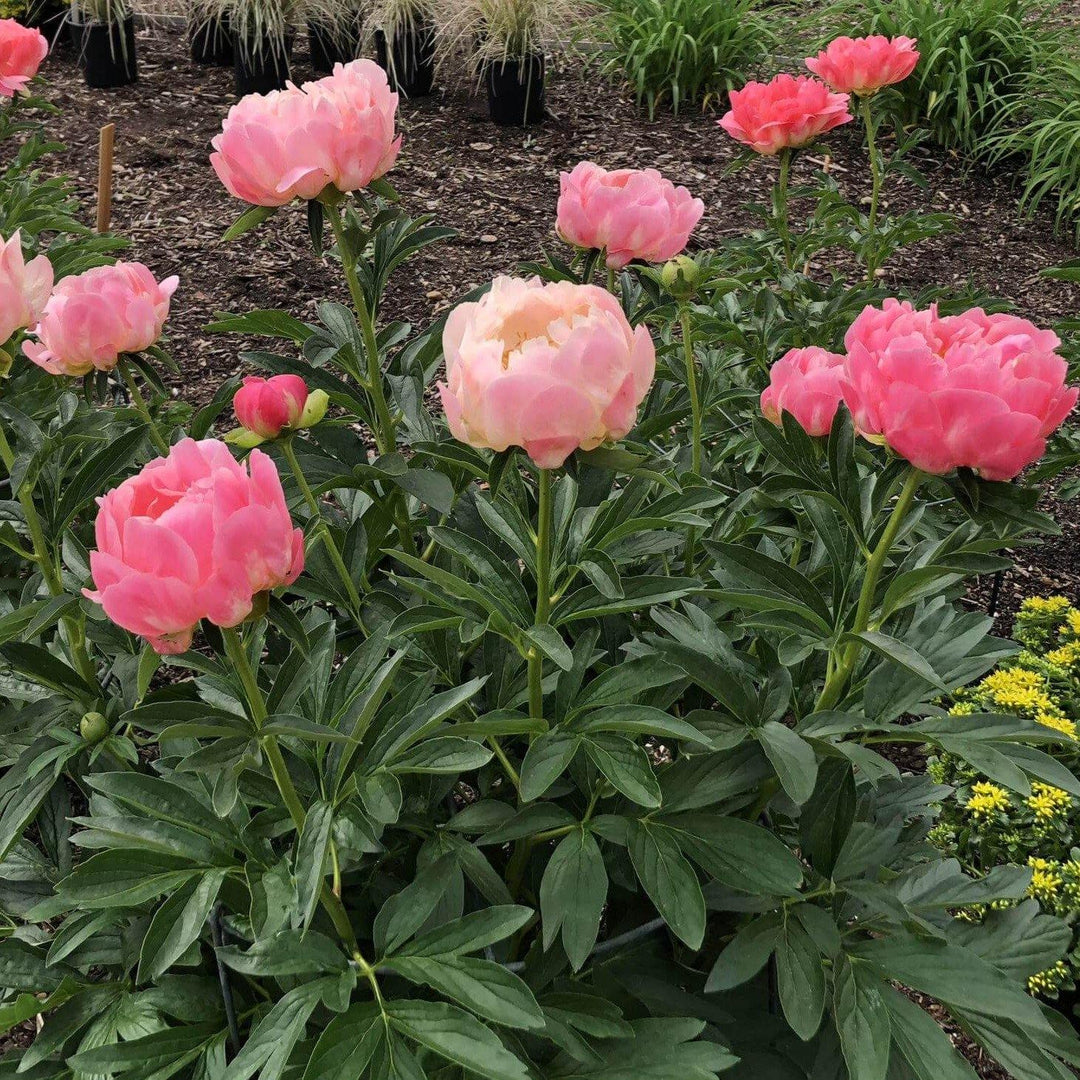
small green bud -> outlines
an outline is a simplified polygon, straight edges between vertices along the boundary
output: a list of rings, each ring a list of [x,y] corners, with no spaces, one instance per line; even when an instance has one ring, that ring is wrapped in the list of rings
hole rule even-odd
[[[664,287],[677,299],[688,299],[693,296],[700,278],[700,268],[696,261],[689,256],[683,255],[666,262],[661,271],[661,281]]]
[[[82,716],[79,727],[80,733],[84,740],[89,743],[98,743],[110,733],[110,726],[105,716],[99,712],[88,712]]]
[[[309,393],[297,424],[297,428],[308,428],[317,424],[323,419],[329,404],[329,399],[327,393],[320,389],[315,389]]]

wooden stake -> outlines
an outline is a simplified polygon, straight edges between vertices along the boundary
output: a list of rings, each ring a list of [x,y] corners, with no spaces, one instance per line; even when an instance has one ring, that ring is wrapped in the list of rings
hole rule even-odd
[[[99,138],[99,164],[97,214],[96,227],[98,233],[104,233],[109,230],[111,218],[113,160],[114,155],[115,123],[110,123],[100,129]]]

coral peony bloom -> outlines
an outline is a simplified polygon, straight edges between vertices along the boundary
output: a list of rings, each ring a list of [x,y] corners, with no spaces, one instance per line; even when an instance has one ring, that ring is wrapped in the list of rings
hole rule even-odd
[[[605,441],[621,438],[634,426],[638,409],[655,375],[655,348],[645,327],[631,328],[617,299],[596,286],[500,276],[480,301],[460,304],[448,317],[443,336],[447,381],[438,385],[450,430],[454,437],[471,445],[502,451],[512,445],[521,446],[540,468],[558,468],[576,448],[591,449]]]
[[[138,262],[118,262],[113,265],[94,268],[81,274],[64,278],[53,289],[38,323],[31,332],[39,341],[26,341],[22,349],[32,361],[54,375],[84,376],[94,370],[111,370],[122,354],[139,352],[153,345],[159,338],[169,313],[170,299],[180,281],[175,275],[158,283],[149,269]]]
[[[344,64],[335,64],[332,75],[303,85],[303,90],[309,97],[311,118],[307,134],[324,155],[323,164],[329,183],[343,193],[360,190],[385,174],[395,164],[403,138],[395,133],[395,117],[399,96],[390,89],[386,72],[372,60],[360,59]]]
[[[566,242],[579,248],[605,250],[607,267],[619,269],[634,259],[650,262],[665,262],[684,250],[690,234],[704,212],[704,202],[693,197],[685,187],[677,187],[654,169],[638,170],[624,169],[608,172],[590,161],[582,161],[571,172],[560,175],[560,195],[557,208],[557,231]]]
[[[27,85],[36,74],[48,51],[48,41],[39,30],[23,26],[13,19],[0,19],[0,98],[13,98],[16,93],[25,93]]]
[[[83,590],[118,625],[144,638],[161,654],[181,653],[190,647],[196,624],[204,618],[224,628],[236,625],[251,613],[256,594],[294,582],[304,566],[303,531],[292,526],[275,463],[258,449],[251,452],[247,467],[236,461],[222,441],[185,439],[101,498],[95,526],[97,549],[89,554],[94,590]]]
[[[256,205],[281,207],[295,198],[312,200],[330,185],[345,193],[363,188],[392,168],[402,143],[394,128],[398,96],[389,89],[386,73],[370,60],[357,60],[345,65],[337,64],[332,75],[299,88],[291,85],[284,90],[248,95],[230,109],[219,135],[212,140],[211,164],[224,185],[235,197]]]
[[[281,374],[268,379],[256,376],[245,377],[242,385],[233,398],[233,408],[238,422],[246,429],[265,439],[276,438],[284,428],[296,428],[299,424],[308,396],[307,386],[298,375]]]
[[[847,94],[831,92],[824,83],[809,77],[780,74],[768,83],[749,82],[741,90],[730,92],[730,109],[718,123],[732,137],[763,155],[772,155],[783,149],[804,147],[822,134],[853,119],[848,109],[850,99]]]
[[[781,412],[788,412],[809,435],[816,437],[828,435],[842,397],[841,382],[845,357],[814,346],[792,349],[773,365],[770,371],[770,384],[761,396],[761,409],[765,417],[776,425],[781,425]]]
[[[39,320],[53,286],[53,271],[50,261],[42,254],[25,263],[21,245],[21,233],[17,230],[7,242],[0,236],[0,347],[17,331],[33,325]]]
[[[913,38],[899,36],[891,39],[882,35],[854,38],[844,36],[836,38],[815,58],[807,58],[805,62],[808,69],[820,77],[835,91],[863,95],[872,94],[885,86],[903,81],[912,73],[920,56]]]
[[[1076,403],[1079,391],[1065,385],[1067,363],[1056,351],[1061,342],[1052,331],[1039,329],[1027,320],[1008,314],[989,315],[977,308],[952,317],[939,317],[936,308],[917,312],[909,303],[888,299],[881,308],[866,307],[847,331],[843,394],[859,432],[882,441],[921,470],[940,475],[959,467],[969,467],[988,480],[1009,480],[1043,454],[1047,437],[1060,425]]]

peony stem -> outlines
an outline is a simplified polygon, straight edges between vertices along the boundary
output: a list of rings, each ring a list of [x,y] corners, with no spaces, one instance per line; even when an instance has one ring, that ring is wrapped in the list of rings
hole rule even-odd
[[[679,313],[682,335],[687,385],[690,399],[691,417],[691,432],[692,472],[698,476],[702,475],[703,446],[702,441],[702,412],[698,386],[692,327],[689,305],[685,302],[680,305]],[[684,563],[685,573],[693,574],[694,552],[697,531],[691,526],[688,530]]]
[[[541,468],[539,472],[538,493],[538,518],[536,540],[536,582],[537,590],[534,625],[540,626],[548,623],[550,607],[551,536],[552,522],[551,470]],[[542,680],[543,654],[535,644],[531,644],[528,656],[528,673],[530,718],[544,719]]]
[[[379,454],[391,453],[396,447],[396,426],[388,406],[383,385],[383,376],[373,317],[369,309],[363,289],[356,272],[356,260],[346,238],[343,215],[332,209],[329,216],[345,275],[360,327],[366,353],[368,388],[375,409],[376,421],[374,433]]]
[[[789,222],[788,198],[790,176],[793,154],[790,148],[785,148],[780,153],[780,175],[774,194],[774,212],[776,228],[783,245],[785,265],[788,270],[793,269],[793,250]]]
[[[872,181],[872,194],[867,226],[866,251],[866,262],[869,282],[873,282],[876,270],[876,228],[878,209],[883,180],[880,156],[876,144],[876,125],[872,114],[871,98],[867,96],[860,96],[860,106],[866,131],[869,159]]]
[[[924,476],[920,470],[912,468],[905,481],[879,542],[870,556],[851,632],[857,634],[868,630],[877,585],[886,562]],[[845,647],[832,674],[827,680],[815,707],[815,711],[830,709],[837,704],[853,671],[861,649],[859,641],[853,641]]]
[[[221,628],[226,654],[240,680],[251,717],[260,733],[259,741],[265,753],[274,780],[299,836],[302,832],[306,817],[306,812],[297,792],[275,736],[260,732],[267,716],[265,703],[239,633],[235,628]],[[351,954],[357,954],[357,940],[341,900],[324,881],[320,893],[320,901]]]
[[[24,485],[20,485],[16,495],[24,516],[30,536],[33,552],[32,559],[39,567],[49,593],[54,597],[62,595],[64,590],[60,573],[52,555],[32,494]],[[66,615],[60,620],[67,633],[68,643],[73,661],[89,687],[100,689],[97,672],[86,648],[84,628],[81,617]],[[4,433],[0,428],[0,456],[10,479],[14,463],[14,453]]]
[[[608,267],[606,272],[607,290],[613,295],[617,296],[617,277],[615,269],[611,267]]]
[[[290,435],[280,441],[281,451],[288,462],[308,508],[316,523],[316,536],[321,539],[328,556],[333,564],[344,587],[350,603],[352,616],[357,622],[361,604],[361,599],[335,540],[321,514],[319,504],[306,480],[292,445],[294,435]]]
[[[122,356],[118,362],[119,369],[130,396],[132,404],[149,429],[152,442],[162,456],[168,455],[170,447],[168,443],[164,438],[150,412],[146,402],[137,384],[127,358]]]

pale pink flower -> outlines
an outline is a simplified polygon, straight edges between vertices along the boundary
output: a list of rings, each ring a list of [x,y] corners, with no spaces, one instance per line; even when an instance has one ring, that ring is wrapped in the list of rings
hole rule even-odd
[[[244,378],[242,387],[236,393],[233,400],[234,413],[241,426],[265,439],[275,438],[286,428],[297,428],[309,395],[307,386],[298,375],[283,374],[266,378],[250,376]]]
[[[112,622],[146,639],[161,654],[181,653],[191,646],[195,626],[204,618],[221,627],[236,626],[251,613],[255,595],[295,581],[304,566],[303,530],[293,527],[274,462],[259,450],[252,450],[245,465],[236,461],[223,442],[186,439],[101,498],[95,526],[97,548],[89,554],[94,587],[83,594],[101,606]]]
[[[0,98],[13,98],[16,93],[25,93],[29,81],[36,75],[40,65],[48,53],[48,41],[39,30],[22,26],[15,19],[0,19]]]
[[[814,346],[790,350],[770,368],[770,384],[761,396],[761,407],[763,415],[774,424],[780,425],[782,412],[788,412],[809,435],[816,437],[828,435],[838,407],[842,399],[841,382],[845,357]]]
[[[136,353],[148,348],[158,340],[169,313],[170,299],[178,284],[178,277],[172,276],[158,283],[146,265],[135,262],[117,262],[62,279],[56,284],[32,333],[38,340],[24,342],[23,350],[32,361],[54,375],[83,376],[94,370],[112,370],[122,354]]]
[[[0,236],[0,346],[17,331],[33,325],[38,321],[48,299],[53,283],[53,269],[47,257],[40,255],[26,263],[23,256],[20,231],[16,231],[7,242]]]
[[[313,200],[331,186],[345,193],[364,188],[393,167],[402,139],[395,135],[395,115],[399,96],[390,90],[385,72],[370,60],[359,60],[335,65],[333,74],[317,81],[262,95],[250,94],[232,107],[212,143],[211,163],[223,184],[236,197],[253,205],[282,206],[296,198]]]
[[[690,234],[704,213],[704,203],[682,186],[677,187],[654,169],[608,171],[589,161],[582,161],[571,172],[560,175],[560,195],[557,208],[557,231],[565,241],[579,248],[605,250],[607,267],[619,269],[634,259],[650,262],[664,262],[684,251]]]
[[[850,98],[847,94],[831,92],[823,82],[809,77],[780,74],[768,83],[750,82],[741,89],[730,93],[730,109],[718,123],[732,137],[763,155],[773,155],[783,149],[796,149],[806,146],[822,134],[854,119],[848,110]]]
[[[903,36],[889,38],[881,35],[856,38],[842,36],[835,39],[814,58],[807,58],[805,62],[808,69],[820,77],[835,91],[865,95],[873,94],[883,87],[903,81],[912,73],[919,59],[915,39]]]
[[[558,468],[576,448],[589,449],[626,435],[636,423],[637,410],[652,381],[655,369],[655,348],[646,328],[632,329],[617,299],[601,288],[564,282],[542,283],[539,278],[526,280],[502,276],[495,279],[489,292],[477,302],[461,304],[449,315],[442,338],[448,381],[438,384],[449,427],[454,437],[471,445],[501,451],[513,445],[522,447],[540,468]]]
[[[1056,352],[1061,342],[1053,331],[1040,329],[1027,320],[1008,314],[988,315],[979,307],[951,317],[939,317],[936,308],[918,312],[908,303],[889,298],[880,309],[867,306],[847,332],[843,395],[858,430],[869,438],[883,441],[895,452],[926,473],[941,474],[966,466],[989,480],[1009,480],[1044,454],[1047,437],[1060,425],[1076,403],[1079,391],[1066,385],[1067,362]]]

